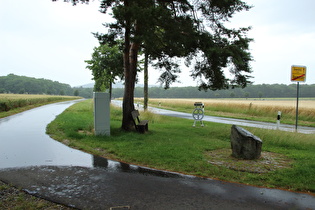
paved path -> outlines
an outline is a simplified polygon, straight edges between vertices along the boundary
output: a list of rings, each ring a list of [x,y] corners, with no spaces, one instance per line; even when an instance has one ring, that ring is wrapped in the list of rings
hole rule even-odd
[[[28,158],[28,153],[18,154],[22,150],[17,150],[7,147],[6,156],[0,156],[0,180],[21,188],[31,194],[53,201],[81,209],[107,209],[120,206],[118,209],[226,209],[310,209],[315,208],[315,196],[273,189],[260,188],[233,183],[201,178],[151,169],[143,167],[117,162],[94,156],[72,149],[58,143],[58,146],[50,146],[49,143],[41,144],[40,141],[47,141],[55,144],[53,139],[48,139],[42,123],[53,119],[56,114],[63,112],[60,108],[56,111],[56,107],[62,107],[60,103],[55,106],[48,105],[0,120],[0,148],[6,145],[10,145],[9,141],[16,141],[23,145],[25,151],[31,150],[34,158]],[[14,134],[7,135],[4,128]],[[37,115],[41,116],[37,122]],[[64,109],[71,105],[65,105]]]
[[[22,188],[29,193],[56,202],[81,209],[110,209],[111,207],[124,206],[134,209],[148,210],[155,209],[167,210],[200,209],[254,209],[258,210],[263,209],[315,209],[315,197],[310,195],[272,189],[260,188],[208,179],[204,179],[176,174],[160,172],[152,173],[145,168],[130,166],[133,170],[129,171],[126,165],[106,168],[91,168],[74,166],[72,167],[64,167],[46,166],[4,170],[0,171],[0,180],[7,182]]]
[[[69,148],[57,141],[52,140],[46,133],[46,126],[58,115],[77,101],[65,101],[67,102],[62,102],[39,107],[8,117],[0,119],[0,168],[19,167],[45,165],[68,165],[70,166],[75,163],[80,166],[91,166],[91,159],[90,155],[74,149]]]

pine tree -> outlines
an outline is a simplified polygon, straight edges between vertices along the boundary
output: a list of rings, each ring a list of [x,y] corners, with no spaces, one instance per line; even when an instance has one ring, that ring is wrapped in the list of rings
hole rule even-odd
[[[152,60],[156,60],[155,67],[163,69],[162,73],[159,80],[166,88],[173,82],[177,80],[177,75],[180,71],[176,58],[185,58],[187,66],[191,66],[191,76],[199,81],[199,89],[212,90],[232,88],[236,86],[245,87],[249,82],[251,70],[249,63],[252,59],[248,50],[251,39],[247,38],[246,33],[250,28],[229,29],[224,26],[224,23],[232,18],[235,13],[250,9],[250,6],[240,0],[119,0],[101,0],[101,11],[106,14],[109,10],[116,22],[104,24],[108,29],[108,34],[95,34],[101,42],[112,45],[116,44],[116,40],[124,39],[123,48],[124,71],[125,85],[123,104],[123,116],[122,127],[125,131],[134,128],[130,112],[134,110],[134,91],[137,73],[138,54],[143,47]],[[224,69],[228,69],[233,77],[229,78],[224,73]],[[74,4],[78,2],[77,0],[71,0]],[[81,2],[89,2],[87,1],[81,0]]]

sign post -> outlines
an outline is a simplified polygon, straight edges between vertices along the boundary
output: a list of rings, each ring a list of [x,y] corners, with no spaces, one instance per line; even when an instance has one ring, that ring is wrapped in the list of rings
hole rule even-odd
[[[298,114],[299,96],[299,82],[305,82],[306,78],[306,66],[291,65],[291,81],[293,82],[297,82],[297,95],[296,112],[296,119],[295,130],[297,133],[298,121]]]
[[[203,103],[201,102],[195,102],[194,104],[195,108],[192,114],[193,118],[194,118],[194,122],[193,127],[195,127],[196,123],[196,121],[200,121],[201,123],[202,128],[204,125],[202,120],[204,116],[204,107],[205,107]]]

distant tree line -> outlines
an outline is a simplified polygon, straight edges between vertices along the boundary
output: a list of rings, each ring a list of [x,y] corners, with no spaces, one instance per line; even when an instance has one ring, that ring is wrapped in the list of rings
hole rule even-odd
[[[296,97],[296,84],[284,85],[286,84],[260,84],[258,85],[248,85],[245,89],[240,88],[212,91],[199,91],[197,87],[172,87],[169,89],[165,89],[161,87],[153,87],[149,88],[149,98],[289,98]],[[86,98],[93,98],[93,88],[87,88],[79,87],[73,88],[69,85],[45,79],[39,79],[23,76],[18,76],[10,73],[9,75],[0,77],[0,93],[33,94],[61,95],[80,96]],[[306,84],[300,84],[300,97],[315,97],[315,84],[308,85]],[[115,98],[123,97],[124,92],[124,88],[113,88],[112,97]],[[143,87],[135,87],[135,97],[143,97]]]
[[[199,91],[197,87],[173,87],[169,89],[165,90],[164,88],[157,87],[153,87],[149,88],[149,98],[281,98],[296,97],[296,84],[284,85],[286,84],[261,84],[259,85],[250,85],[243,89],[239,88],[225,90],[209,91]],[[300,87],[300,97],[315,97],[315,84],[309,85],[305,85],[301,84]],[[114,88],[112,97],[118,98],[123,96],[123,88]],[[143,87],[136,87],[135,90],[135,97],[143,97]]]
[[[92,96],[92,88],[73,88],[69,85],[55,81],[44,79],[38,79],[30,77],[14,75],[15,74],[8,74],[10,75],[0,77],[0,93],[28,94],[38,94],[57,95],[82,96],[80,97],[91,98]]]

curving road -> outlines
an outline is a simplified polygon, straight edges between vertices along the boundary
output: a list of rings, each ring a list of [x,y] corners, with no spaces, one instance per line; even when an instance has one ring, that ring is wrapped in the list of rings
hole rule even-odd
[[[315,197],[311,195],[291,192],[274,189],[261,188],[209,179],[205,179],[168,172],[122,163],[91,155],[72,149],[49,138],[45,133],[45,126],[65,109],[75,102],[63,102],[44,106],[9,117],[0,119],[0,180],[21,188],[31,194],[56,202],[81,209],[109,209],[113,207],[120,209],[311,209],[315,207]]]

